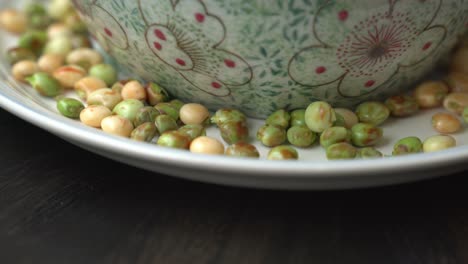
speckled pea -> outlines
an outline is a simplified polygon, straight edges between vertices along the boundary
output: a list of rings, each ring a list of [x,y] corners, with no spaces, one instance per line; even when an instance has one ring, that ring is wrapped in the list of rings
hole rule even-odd
[[[327,128],[332,127],[334,122],[336,121],[336,118],[334,110],[327,102],[322,101],[318,101],[310,104],[307,108],[305,114],[305,121],[308,128],[317,133],[321,133]]]
[[[283,144],[287,139],[287,133],[285,129],[279,126],[266,124],[259,128],[259,129],[256,136],[259,141],[264,145],[268,147],[274,147]]]
[[[137,112],[136,117],[135,115],[134,125],[137,126],[138,126],[144,123],[149,122],[154,123],[156,119],[156,117],[160,115],[159,111],[157,110],[153,107],[149,106],[147,106],[140,108]]]
[[[73,43],[72,43],[70,38],[65,36],[60,36],[54,38],[47,42],[44,48],[44,53],[47,54],[54,54],[64,56],[64,57],[68,55],[73,49]]]
[[[115,106],[122,101],[122,98],[119,93],[118,93],[114,91],[109,88],[101,88],[90,93],[87,98],[87,104],[90,105],[101,105],[105,106],[110,109],[114,109]]]
[[[297,160],[299,159],[299,155],[297,151],[297,150],[290,146],[286,145],[282,145],[274,147],[268,152],[267,156],[267,160]]]
[[[193,125],[185,125],[179,128],[178,131],[189,136],[190,139],[193,140],[198,137],[202,136],[206,136],[206,130],[204,126],[203,125],[195,124]]]
[[[443,104],[444,108],[451,112],[455,113],[459,115],[462,114],[463,111],[465,107],[468,107],[468,93],[464,92],[455,92],[447,95],[444,99]]]
[[[166,102],[169,100],[169,96],[166,90],[160,86],[154,83],[151,82],[147,84],[146,83],[145,90],[147,94],[147,100],[150,105],[154,106],[158,104],[159,103]]]
[[[317,137],[316,133],[312,131],[308,128],[304,126],[291,126],[287,131],[287,139],[289,143],[297,147],[305,148],[311,146],[315,141]]]
[[[326,148],[336,143],[342,142],[346,142],[350,143],[351,141],[351,131],[347,129],[343,127],[336,126],[328,128],[320,134],[320,145],[325,148]]]
[[[74,119],[79,118],[81,111],[85,108],[82,102],[73,98],[62,98],[57,101],[57,109],[63,116]]]
[[[454,147],[456,146],[456,139],[449,135],[436,135],[426,138],[423,143],[423,152],[433,152],[442,150]]]
[[[431,123],[433,128],[437,131],[444,134],[449,133],[455,133],[459,131],[463,128],[461,121],[455,116],[453,114],[447,113],[437,113],[432,116]]]
[[[361,159],[379,158],[383,157],[383,155],[380,151],[373,147],[363,147],[365,148],[361,148],[357,149],[356,156],[356,158]]]
[[[326,156],[328,160],[336,160],[349,159],[353,159],[355,158],[357,153],[357,149],[355,147],[348,143],[344,142],[340,142],[329,146],[326,150]]]
[[[243,142],[238,142],[240,143],[233,144],[227,147],[225,153],[226,156],[243,157],[255,158],[259,158],[260,154],[255,146],[251,144]]]
[[[106,117],[101,121],[101,129],[105,132],[111,134],[128,138],[130,137],[132,130],[133,132],[134,127],[131,121],[123,117],[115,115],[110,116]]]
[[[444,98],[448,93],[449,88],[444,82],[440,81],[425,81],[416,87],[413,93],[414,97],[421,108],[432,108],[441,106]]]
[[[42,72],[38,72],[27,78],[26,79],[35,90],[40,94],[44,96],[50,97],[54,97],[60,94],[62,90],[60,83],[54,78],[50,75],[46,73]]]
[[[448,75],[445,79],[445,81],[449,87],[450,92],[468,92],[468,73],[456,72],[452,72],[448,74]]]
[[[184,149],[188,150],[191,142],[190,137],[178,131],[174,130],[172,131],[168,131],[161,134],[156,143],[160,146],[174,148],[180,149]]]
[[[382,137],[383,135],[383,130],[379,127],[377,127],[371,124],[365,123],[359,123],[355,125],[354,125],[351,130],[351,137],[353,145],[360,147],[363,147],[375,145]]]
[[[409,136],[411,137],[406,137],[397,141],[394,146],[393,149],[392,155],[396,156],[401,155],[416,153],[422,152],[423,150],[423,144],[421,140],[417,137],[413,136]]]
[[[175,120],[177,121],[179,118],[179,113],[178,109],[171,104],[167,102],[162,102],[164,103],[159,103],[153,107],[156,109],[162,114],[165,114],[170,116]]]
[[[357,115],[360,122],[365,123],[370,123],[377,126],[385,122],[388,118],[390,114],[389,108],[384,104],[380,102],[370,101],[368,102],[364,102],[358,105],[355,110]]]
[[[158,131],[154,123],[150,122],[146,122],[139,125],[133,130],[130,136],[131,139],[138,141],[147,142],[151,142],[156,135],[157,135]]]
[[[419,111],[419,107],[418,103],[416,100],[413,96],[405,95],[396,95],[398,96],[393,96],[389,98],[385,101],[385,105],[390,109],[391,115],[397,117],[403,117],[412,115]]]
[[[27,60],[35,61],[37,57],[36,56],[32,51],[26,48],[19,47],[15,47],[7,50],[6,54],[6,58],[9,64],[12,65],[20,61]]]
[[[217,139],[211,137],[205,136],[200,136],[202,137],[198,137],[191,142],[190,147],[190,152],[199,154],[212,155],[223,155],[225,151],[225,147],[223,143]]]
[[[129,120],[133,123],[134,122],[136,117],[139,110],[144,107],[144,105],[141,101],[134,99],[128,99],[119,103],[113,108],[113,112],[116,114]]]
[[[276,125],[285,128],[285,129],[289,127],[291,117],[289,113],[285,110],[284,109],[280,109],[269,115],[266,120],[266,124],[272,125]]]
[[[155,124],[160,134],[167,132],[168,131],[177,130],[178,128],[177,122],[170,116],[165,114],[161,114],[163,115],[158,115],[155,120]]]
[[[18,41],[18,45],[19,47],[31,50],[34,54],[38,55],[43,51],[44,47],[47,42],[47,33],[43,31],[35,30],[31,30],[33,31],[28,31],[21,35]]]
[[[99,64],[92,66],[89,70],[89,75],[100,79],[105,82],[108,87],[109,87],[117,81],[117,72],[112,65],[108,64]]]
[[[222,123],[219,127],[218,127],[220,131],[221,136],[226,143],[230,144],[234,144],[239,142],[243,142],[247,141],[249,134],[249,130],[246,123],[241,121],[230,121]]]
[[[230,121],[237,122],[237,121],[242,122],[246,122],[247,120],[246,116],[241,112],[239,111],[240,110],[223,108],[224,109],[221,109],[217,110],[213,117],[211,118],[211,122],[217,124],[218,126],[226,122]]]
[[[179,111],[180,111],[180,109],[186,104],[180,100],[176,99],[174,99],[168,102],[173,106]]]
[[[290,114],[291,119],[290,121],[290,125],[291,127],[296,126],[306,126],[305,119],[305,109],[295,109],[297,110],[293,110]]]

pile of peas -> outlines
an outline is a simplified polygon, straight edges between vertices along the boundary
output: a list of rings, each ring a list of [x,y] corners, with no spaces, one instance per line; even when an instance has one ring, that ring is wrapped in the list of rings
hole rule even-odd
[[[143,142],[155,143],[161,146],[189,150],[194,153],[255,158],[260,158],[259,150],[250,142],[246,115],[236,109],[220,109],[212,115],[205,106],[195,103],[187,103],[171,98],[165,89],[154,83],[143,83],[137,80],[119,80],[117,72],[112,65],[104,63],[102,55],[92,48],[86,28],[68,0],[52,0],[46,5],[31,3],[22,10],[7,9],[0,11],[0,27],[10,33],[19,35],[17,46],[9,49],[6,55],[12,67],[12,75],[17,81],[27,83],[43,96],[55,98],[58,110],[63,116],[81,121],[84,125],[100,129],[105,132]],[[448,73],[443,80],[422,82],[409,94],[393,96],[382,102],[376,101],[363,102],[354,109],[336,108],[323,101],[312,102],[307,108],[290,111],[280,109],[270,115],[256,133],[256,139],[270,149],[266,158],[272,160],[295,160],[299,158],[296,148],[309,148],[316,144],[323,148],[328,160],[347,159],[380,158],[386,156],[374,147],[383,137],[382,124],[390,117],[405,117],[413,115],[422,109],[443,107],[445,109],[432,116],[431,125],[438,134],[422,140],[414,135],[399,139],[394,145],[391,156],[404,155],[413,153],[438,151],[456,146],[456,140],[450,135],[463,129],[462,121],[468,124],[468,43],[464,39],[454,53]],[[217,127],[224,143],[214,138],[206,136],[206,128],[212,125]],[[67,91],[74,91],[80,100],[64,96]]]

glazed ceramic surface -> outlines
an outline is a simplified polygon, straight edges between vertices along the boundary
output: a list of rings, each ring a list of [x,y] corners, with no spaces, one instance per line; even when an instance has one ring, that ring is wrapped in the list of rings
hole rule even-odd
[[[454,43],[466,26],[468,2],[461,0],[403,0],[399,1],[387,0],[334,1],[320,0],[89,0],[74,0],[75,5],[99,42],[126,69],[145,80],[152,80],[167,88],[173,95],[187,101],[197,101],[209,106],[213,109],[221,107],[238,107],[251,116],[263,117],[270,112],[282,108],[291,109],[303,107],[315,100],[325,100],[337,106],[351,106],[361,101],[376,98],[380,98],[400,92],[430,70],[438,60]]]

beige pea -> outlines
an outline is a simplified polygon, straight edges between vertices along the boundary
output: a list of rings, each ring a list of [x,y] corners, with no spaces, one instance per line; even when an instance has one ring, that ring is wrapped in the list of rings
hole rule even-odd
[[[66,60],[67,64],[70,64],[79,65],[84,68],[87,69],[95,65],[102,63],[103,59],[100,53],[90,48],[79,48],[70,52],[67,56]]]
[[[110,109],[114,109],[114,108],[118,103],[122,101],[122,97],[121,97],[120,93],[119,93],[108,88],[102,88],[97,90],[90,93],[87,98],[87,104],[90,105],[101,105],[105,106]]]
[[[43,54],[39,59],[37,63],[41,71],[51,74],[57,69],[64,65],[64,57],[58,54]]]
[[[24,61],[20,61],[13,65],[12,69],[12,73],[13,77],[18,81],[23,82],[27,81],[24,79],[40,71],[39,67],[35,61],[27,60],[22,60]]]
[[[11,33],[18,34],[22,33],[26,30],[27,24],[27,19],[23,13],[13,9],[5,9],[0,11],[0,27],[5,30]]]
[[[349,129],[359,122],[359,120],[356,114],[352,111],[348,109],[344,108],[334,108],[335,112],[343,117],[345,122],[345,127]]]
[[[89,106],[88,106],[80,112],[80,121],[84,124],[91,127],[100,128],[102,120],[107,117],[112,115],[112,111],[106,107],[101,105],[91,105]]]
[[[193,140],[190,145],[190,150],[193,154],[194,153],[213,155],[223,155],[224,153],[224,145],[218,140],[217,139],[205,136],[201,136]]]
[[[101,127],[104,132],[115,135],[126,137],[130,137],[131,134],[134,128],[132,122],[127,119],[117,115],[112,115],[114,116],[109,116],[103,119],[101,123]]]
[[[49,40],[53,39],[57,37],[65,37],[70,38],[73,36],[73,32],[72,31],[69,27],[62,23],[55,23],[48,26],[47,31],[48,38]]]
[[[436,135],[428,138],[424,140],[423,145],[423,151],[426,152],[431,152],[438,151],[454,147],[456,146],[456,139],[449,135]]]
[[[468,106],[468,93],[460,92],[455,92],[447,95],[444,99],[443,104],[444,108],[451,112],[461,115],[464,109],[464,108]]]
[[[82,78],[75,83],[74,86],[74,90],[77,92],[78,96],[84,100],[86,100],[89,94],[97,90],[102,88],[106,88],[106,83],[100,79],[95,77],[88,76],[83,78]]]
[[[421,108],[430,108],[437,107],[441,106],[445,96],[448,94],[448,86],[444,83],[440,81],[426,81],[417,86],[414,91],[414,97]]]
[[[147,96],[146,92],[144,88],[139,81],[130,81],[123,85],[121,92],[121,95],[124,100],[129,99],[134,99],[143,101],[146,100]]]
[[[451,72],[446,76],[445,80],[449,86],[450,92],[463,92],[468,93],[468,73],[455,72]]]
[[[68,65],[60,67],[53,72],[53,77],[57,79],[64,88],[69,88],[67,89],[73,88],[76,82],[85,77],[87,73],[86,72],[82,67],[75,65]]]
[[[432,116],[432,120],[431,120],[433,128],[437,131],[441,133],[448,134],[458,132],[462,127],[461,122],[458,118],[451,114],[447,113],[436,113],[436,114]]]
[[[203,124],[210,115],[208,109],[204,106],[200,104],[194,103],[190,103],[182,106],[179,113],[180,113],[180,119],[184,124],[189,125],[198,125]]]

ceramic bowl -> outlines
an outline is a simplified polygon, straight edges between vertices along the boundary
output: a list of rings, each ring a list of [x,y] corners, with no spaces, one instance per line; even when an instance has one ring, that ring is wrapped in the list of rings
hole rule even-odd
[[[378,99],[404,91],[433,68],[440,58],[446,55],[466,28],[468,10],[468,2],[460,0],[362,0],[356,1],[296,0],[79,0],[73,0],[74,4],[102,48],[124,68],[134,75],[146,81],[153,81],[164,87],[174,96],[183,100],[203,103],[211,108],[232,107],[240,109],[252,117],[262,117],[280,108],[293,109],[307,106],[311,101],[325,100],[336,106],[352,106],[362,101]]]

